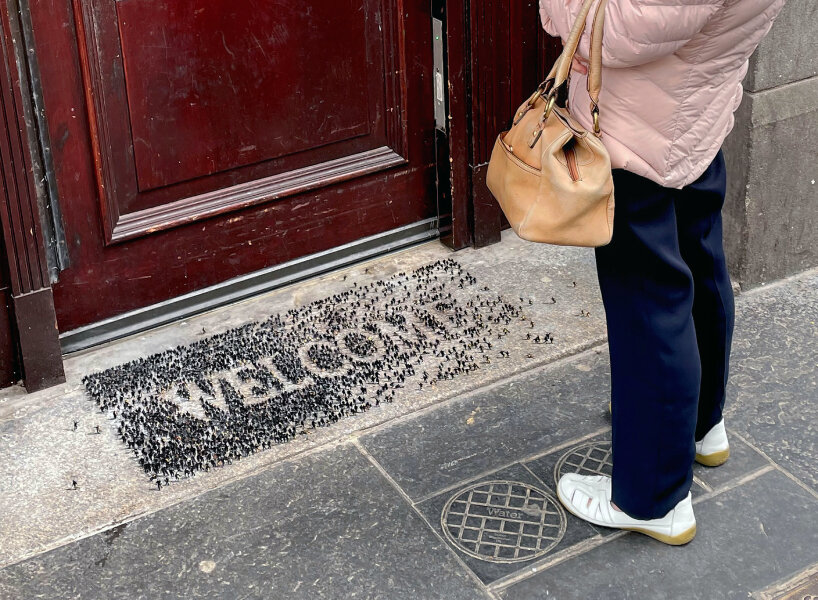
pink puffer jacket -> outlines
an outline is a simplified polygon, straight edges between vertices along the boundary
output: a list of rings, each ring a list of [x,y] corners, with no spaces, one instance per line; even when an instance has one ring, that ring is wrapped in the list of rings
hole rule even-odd
[[[734,124],[733,114],[743,98],[741,82],[747,71],[749,57],[770,28],[785,0],[608,0],[604,30],[602,86],[599,105],[602,139],[611,156],[612,166],[629,170],[667,187],[680,188],[696,180],[712,161]],[[546,32],[566,40],[583,0],[540,0],[540,15]],[[588,129],[592,127],[585,76],[573,70],[569,99],[572,114]],[[596,5],[590,12],[578,52],[584,60],[588,58],[591,25]]]

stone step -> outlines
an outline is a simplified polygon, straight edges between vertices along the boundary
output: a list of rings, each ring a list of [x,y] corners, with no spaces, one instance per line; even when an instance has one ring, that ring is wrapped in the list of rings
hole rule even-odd
[[[604,316],[596,280],[592,249],[566,248],[527,243],[506,231],[502,242],[491,247],[451,252],[438,242],[428,243],[279,290],[158,329],[66,357],[67,384],[23,397],[0,391],[0,435],[3,456],[13,456],[0,473],[0,539],[0,566],[151,513],[263,470],[283,460],[341,442],[349,436],[420,411],[451,398],[604,343]],[[426,355],[416,368],[418,374],[395,392],[395,400],[302,435],[238,461],[170,484],[159,491],[117,435],[117,424],[111,410],[103,412],[87,396],[81,377],[156,353],[195,343],[242,325],[292,310],[446,259],[453,259],[477,280],[470,289],[460,289],[458,280],[448,285],[462,307],[471,297],[494,301],[498,296],[515,305],[526,319],[495,327],[491,350],[473,351],[480,368],[421,388],[423,369],[434,375],[438,358]],[[194,397],[189,410],[197,419],[205,417]],[[233,373],[214,373],[214,382],[223,376],[239,385]],[[548,335],[553,335],[553,343],[535,343]],[[225,410],[217,397],[212,404]]]

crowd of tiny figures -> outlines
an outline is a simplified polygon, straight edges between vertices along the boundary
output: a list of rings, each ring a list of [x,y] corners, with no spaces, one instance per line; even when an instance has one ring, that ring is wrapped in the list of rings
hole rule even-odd
[[[89,395],[115,421],[118,436],[134,453],[144,471],[159,489],[173,481],[237,460],[281,442],[395,399],[396,391],[410,384],[420,389],[474,371],[490,363],[493,344],[507,336],[512,324],[529,328],[524,339],[537,344],[554,342],[552,333],[531,333],[535,325],[524,313],[524,301],[513,302],[483,286],[455,260],[446,259],[361,286],[355,283],[346,291],[276,315],[84,377],[83,382]],[[510,358],[508,350],[499,350],[494,357]],[[463,299],[457,297],[458,290],[469,288]]]

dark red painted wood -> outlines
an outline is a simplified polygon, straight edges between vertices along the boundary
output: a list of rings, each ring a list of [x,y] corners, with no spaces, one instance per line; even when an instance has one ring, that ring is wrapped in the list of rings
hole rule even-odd
[[[52,290],[46,287],[27,294],[14,297],[14,312],[16,320],[16,330],[18,337],[19,355],[23,370],[24,384],[28,392],[32,392],[65,382]]]
[[[236,0],[178,0],[170,3],[151,0],[121,0],[115,7],[125,74],[125,87],[139,190],[152,189],[366,135],[373,125],[368,117],[383,97],[367,87],[363,74],[383,75],[368,67],[366,42],[374,37],[365,27],[377,9],[360,10],[360,0],[337,0],[332,3],[311,3],[308,10],[297,4],[276,3],[278,10],[235,10]],[[378,86],[383,77],[369,77]],[[224,118],[225,107],[231,107],[229,118]]]
[[[401,120],[401,96],[385,94],[385,85],[397,71],[391,67],[399,48],[385,46],[385,33],[400,29],[396,14],[383,8],[379,0],[312,5],[309,10],[283,10],[274,4],[254,11],[248,2],[189,0],[178,3],[156,3],[143,0],[74,0],[74,10],[79,32],[78,41],[96,156],[97,177],[108,242],[115,242],[337,181],[334,161],[343,160],[346,179],[403,163],[403,135],[395,126]],[[286,174],[304,170],[304,176],[290,186]],[[256,193],[248,195],[241,188],[251,181]]]
[[[138,60],[151,62],[153,71],[172,77],[179,57],[165,59],[162,49],[139,49],[129,36],[150,34],[150,19],[132,20],[152,10],[171,11],[170,4],[131,0],[120,2],[122,15],[113,0],[76,1],[78,20],[74,21],[71,0],[41,0],[31,6],[48,118],[73,265],[54,289],[60,328],[66,330],[434,214],[430,31],[427,7],[371,0],[363,4],[368,23],[381,23],[382,31],[366,38],[365,47],[375,67],[360,76],[360,89],[367,89],[373,72],[381,81],[378,95],[367,99],[370,133],[247,164],[241,152],[245,142],[205,135],[208,147],[224,151],[216,168],[205,168],[201,176],[146,190],[138,188],[140,172],[162,184],[184,177],[168,167],[169,147],[184,134],[150,127],[150,116],[160,103],[155,100],[130,108],[138,89],[148,90],[151,70],[139,70]],[[541,32],[535,2],[512,3],[508,0],[449,0],[448,19],[453,217],[453,247],[471,244],[473,230],[481,240],[497,239],[497,212],[485,198],[480,172],[496,135],[518,103],[539,80],[548,61],[540,51],[551,44]],[[142,130],[166,145],[158,172],[137,164],[130,116],[141,113]],[[129,154],[131,197],[117,193],[123,178],[108,173],[112,183],[101,190],[114,195],[115,203],[100,194],[97,175],[104,185],[105,169],[117,164],[110,156],[123,150]],[[224,119],[232,124],[253,123],[267,98],[244,99],[251,111],[234,122],[235,105],[224,109]],[[226,38],[228,49],[251,63],[244,75],[259,67],[249,42]],[[223,62],[230,57],[218,35],[202,48]],[[206,30],[191,16],[186,23],[164,22],[197,36]],[[360,17],[335,12],[334,22],[354,28]],[[184,155],[188,167],[202,168],[201,155]],[[176,121],[197,114],[175,106]],[[331,100],[344,106],[349,86]],[[240,19],[233,24],[236,32],[255,24]],[[228,84],[223,90],[228,98],[242,97]],[[138,74],[144,81],[125,81],[126,72]],[[126,127],[107,129],[124,115]],[[253,88],[246,79],[236,85],[241,91]],[[274,144],[267,138],[267,146],[256,144],[275,154]],[[100,20],[106,10],[114,20]],[[303,86],[319,85],[311,81],[298,81]]]
[[[485,184],[486,167],[498,133],[509,126],[513,110],[525,99],[542,79],[559,52],[560,43],[544,34],[540,24],[537,0],[514,2],[510,0],[451,0],[447,3],[449,27],[448,35],[450,76],[449,80],[452,123],[451,151],[454,206],[453,233],[453,247],[471,244],[482,246],[500,241],[500,230],[508,224]]]
[[[474,246],[484,246],[499,241],[501,228],[507,225],[501,211],[485,185],[486,166],[498,134],[509,127],[513,112],[546,74],[544,66],[559,44],[544,34],[540,23],[537,0],[518,2],[510,0],[476,0],[471,3],[470,21],[471,25],[472,147],[471,165],[473,186]]]
[[[0,0],[0,113],[0,236],[3,251],[0,256],[4,263],[0,268],[0,384],[8,384],[22,374],[27,390],[34,391],[64,381],[64,377],[52,297],[47,271],[47,262],[32,171],[32,163],[23,104],[23,94],[30,94],[27,76],[26,54],[20,35],[19,13],[4,0]]]
[[[22,110],[21,85],[14,52],[14,38],[10,28],[8,6],[3,0],[0,4],[0,43],[3,55],[0,77],[1,110],[3,119],[0,134],[0,167],[4,176],[0,180],[0,195],[3,199],[2,216],[3,240],[8,261],[10,286],[14,295],[22,294],[48,286],[47,268],[33,182],[30,176],[31,164],[26,144],[23,139],[24,125]]]
[[[32,5],[32,17],[72,265],[53,288],[60,329],[64,331],[263,268],[435,215],[431,50],[428,7],[376,0],[353,4],[329,2],[316,14],[334,17],[313,22],[323,39],[297,38],[305,24],[282,3],[254,3],[257,18],[294,27],[284,51],[289,57],[308,56],[324,62],[285,69],[288,83],[265,80],[265,94],[318,93],[323,83],[316,81],[328,69],[352,68],[365,60],[369,67],[351,77],[330,74],[338,90],[300,99],[306,108],[294,115],[274,114],[254,142],[240,136],[241,124],[255,124],[266,108],[286,111],[290,101],[245,96],[254,84],[249,80],[278,42],[259,38],[258,55],[238,33],[248,28],[258,37],[262,28],[238,15],[223,43],[221,34],[189,15],[186,23],[170,24],[170,2],[91,0],[71,6],[67,0],[43,0]],[[167,111],[175,121],[220,116],[224,139],[205,129],[202,142],[209,148],[223,152],[213,169],[195,152],[182,156],[184,174],[173,172],[170,146],[187,137],[184,127],[179,131],[150,130],[148,115],[163,111],[156,98],[139,105],[138,95],[172,76],[174,89],[182,85],[183,75],[174,73],[180,57],[165,58],[162,50],[140,50],[130,36],[146,36],[156,22],[197,35],[206,49],[232,77],[238,93],[224,76],[221,88],[211,81],[203,88],[212,103],[229,103],[200,113],[176,104]],[[160,162],[137,164],[133,131],[138,130],[160,146]],[[347,68],[329,32],[343,27],[359,33],[365,27],[365,40],[349,40]],[[257,141],[258,153],[249,165],[239,150]],[[367,132],[334,131],[336,125],[358,127],[363,113]],[[160,7],[167,15],[154,21],[145,15]],[[245,3],[237,0],[222,9],[238,13]],[[282,147],[272,138],[284,131],[289,136]],[[288,32],[273,29],[267,36],[287,37]],[[237,57],[234,72],[227,63],[232,51]],[[210,7],[213,3],[184,2],[185,6]],[[124,71],[116,60],[117,48],[122,49]],[[202,62],[193,61],[202,77],[207,74]],[[365,91],[364,114],[357,89]],[[134,115],[142,115],[139,127],[132,125]],[[248,114],[234,117],[247,104]],[[136,71],[144,81],[130,81]],[[302,135],[303,127],[318,128]],[[173,47],[181,52],[184,40]]]
[[[449,105],[449,154],[451,167],[450,178],[450,193],[452,208],[451,234],[444,241],[455,250],[473,245],[473,213],[471,167],[471,140],[472,100],[469,79],[471,64],[468,21],[467,17],[469,0],[448,0],[445,7],[446,15],[447,56]]]

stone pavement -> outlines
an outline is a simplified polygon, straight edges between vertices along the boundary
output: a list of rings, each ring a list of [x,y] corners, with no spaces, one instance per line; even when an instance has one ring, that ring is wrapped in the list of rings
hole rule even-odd
[[[79,387],[79,375],[184,341],[202,326],[216,329],[329,292],[344,281],[339,273],[287,290],[69,359],[69,383],[52,394],[26,398],[10,394],[0,408],[0,598],[381,598],[385,599],[684,598],[807,598],[818,589],[818,270],[737,296],[737,323],[726,417],[732,450],[730,461],[718,468],[695,467],[694,500],[699,532],[688,546],[671,548],[640,535],[595,528],[562,511],[553,494],[555,477],[567,470],[610,473],[609,369],[592,255],[584,250],[532,246],[507,235],[498,247],[448,254],[434,243],[371,263],[373,275],[452,255],[489,286],[536,299],[560,292],[560,314],[535,313],[556,332],[558,343],[529,360],[500,364],[434,390],[410,395],[230,465],[156,492]],[[103,424],[103,434],[79,438],[67,430],[78,414],[84,427]],[[66,478],[77,472],[81,490],[66,491]]]

